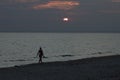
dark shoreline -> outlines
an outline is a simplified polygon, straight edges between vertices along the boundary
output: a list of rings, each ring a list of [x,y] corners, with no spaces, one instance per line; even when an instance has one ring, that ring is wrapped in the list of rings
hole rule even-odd
[[[11,67],[5,68],[0,68],[0,80],[120,80],[120,55],[114,55],[114,56],[96,57],[84,59],[74,60],[66,61],[48,62],[40,64],[36,63],[25,65]]]

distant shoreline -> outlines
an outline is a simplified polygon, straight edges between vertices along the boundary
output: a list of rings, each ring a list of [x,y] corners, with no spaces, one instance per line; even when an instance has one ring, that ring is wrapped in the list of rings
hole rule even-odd
[[[120,33],[120,32],[26,32],[22,31],[24,32],[20,31],[17,32],[13,31],[8,32],[4,31],[6,32],[0,32],[1,33],[110,33],[115,34],[113,33],[117,34],[115,33]]]

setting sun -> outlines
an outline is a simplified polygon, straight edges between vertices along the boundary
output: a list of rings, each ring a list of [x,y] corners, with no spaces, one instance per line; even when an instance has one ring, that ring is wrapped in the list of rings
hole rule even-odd
[[[66,22],[70,19],[67,18],[63,18],[63,21]]]

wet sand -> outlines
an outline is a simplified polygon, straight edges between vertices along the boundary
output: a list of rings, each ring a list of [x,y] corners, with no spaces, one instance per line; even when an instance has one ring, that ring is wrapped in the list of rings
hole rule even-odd
[[[2,68],[0,70],[0,80],[120,80],[120,55],[115,55],[117,56],[111,56],[95,58],[91,58],[76,60],[67,61],[55,62],[50,62],[39,64],[36,63],[27,65],[15,66],[16,67]]]

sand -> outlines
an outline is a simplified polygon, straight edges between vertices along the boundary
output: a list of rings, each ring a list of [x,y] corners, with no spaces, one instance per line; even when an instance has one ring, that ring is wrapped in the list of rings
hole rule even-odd
[[[120,55],[115,55],[117,56],[111,56],[95,58],[91,58],[78,60],[55,62],[51,62],[39,64],[36,63],[27,65],[15,66],[16,67],[2,68],[0,70],[0,80],[120,80]]]

